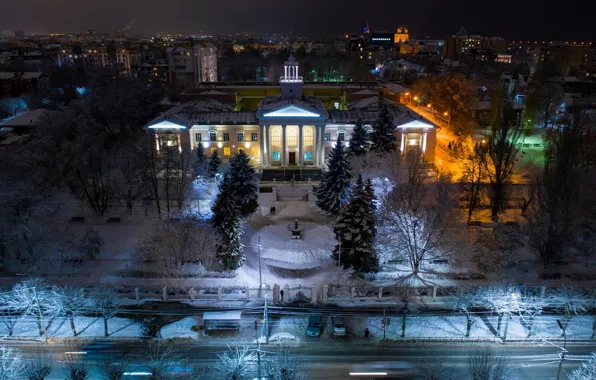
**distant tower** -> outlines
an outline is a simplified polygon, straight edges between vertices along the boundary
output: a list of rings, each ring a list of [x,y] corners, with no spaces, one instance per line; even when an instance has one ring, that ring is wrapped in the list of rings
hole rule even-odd
[[[408,41],[409,37],[408,28],[403,26],[397,27],[397,31],[394,35],[394,43],[404,43]]]
[[[280,83],[282,99],[299,99],[302,97],[303,77],[298,75],[299,73],[299,64],[291,53],[289,58],[284,64],[284,75],[280,79]]]

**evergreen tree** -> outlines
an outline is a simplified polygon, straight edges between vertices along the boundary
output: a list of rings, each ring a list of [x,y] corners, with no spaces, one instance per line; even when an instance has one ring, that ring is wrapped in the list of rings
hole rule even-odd
[[[373,233],[373,237],[376,237],[376,211],[377,213],[376,204],[376,197],[374,193],[374,189],[370,178],[368,178],[365,184],[364,192],[366,199],[366,203],[368,204],[369,214],[371,217],[367,220],[369,224],[369,228]]]
[[[230,176],[226,174],[219,187],[219,193],[212,209],[213,214],[212,225],[218,235],[218,241],[216,251],[216,255],[221,266],[227,270],[231,270],[239,268],[242,264],[244,260],[244,256],[242,250],[241,240],[242,232],[240,224],[240,211],[235,199],[234,188]]]
[[[352,267],[358,272],[373,272],[378,271],[379,264],[374,247],[375,229],[374,216],[371,212],[371,195],[367,192],[367,188],[364,184],[360,175],[352,192],[350,201],[341,211],[341,213],[334,226],[334,232],[339,243],[335,248],[333,252],[333,257],[336,262],[341,259],[341,263],[344,268]],[[341,248],[341,258],[338,256]],[[368,191],[372,190],[371,186]]]
[[[350,138],[349,147],[347,150],[348,155],[353,156],[361,156],[365,155],[367,151],[367,147],[368,137],[366,129],[364,127],[363,122],[361,118],[359,118],[354,128]]]
[[[219,156],[218,150],[216,148],[211,155],[209,160],[208,167],[208,175],[210,179],[214,179],[215,177],[219,172],[221,165],[222,162]]]
[[[254,213],[258,207],[258,189],[255,183],[255,171],[250,162],[250,159],[243,149],[230,159],[230,177],[235,194],[236,204],[239,206],[241,217],[247,217]]]
[[[345,151],[339,139],[330,153],[327,171],[323,173],[320,181],[320,185],[316,193],[317,197],[317,206],[327,213],[334,215],[338,215],[341,208],[347,203],[350,192],[351,168]]]
[[[373,132],[371,136],[372,145],[371,150],[377,153],[390,153],[396,151],[396,139],[393,133],[395,129],[393,119],[386,105],[382,105],[377,119],[373,125]]]
[[[193,175],[195,178],[204,174],[205,165],[206,161],[205,153],[203,145],[200,142],[195,149],[196,154],[196,158],[193,164]]]

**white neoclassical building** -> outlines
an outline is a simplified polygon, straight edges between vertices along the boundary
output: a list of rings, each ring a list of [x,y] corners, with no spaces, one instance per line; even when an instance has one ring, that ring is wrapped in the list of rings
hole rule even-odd
[[[201,143],[208,155],[217,149],[223,159],[227,159],[240,150],[244,150],[249,155],[256,166],[263,168],[321,167],[333,146],[338,140],[344,144],[349,144],[350,135],[358,119],[362,119],[367,129],[371,131],[379,111],[379,101],[383,91],[367,89],[349,83],[344,85],[304,84],[299,72],[299,63],[291,56],[284,64],[284,74],[280,79],[278,87],[271,85],[252,86],[233,84],[219,84],[200,93],[195,99],[176,106],[149,123],[147,127],[154,135],[158,152],[165,145],[176,146],[180,149],[192,149]],[[385,100],[393,116],[399,148],[403,155],[419,153],[429,162],[434,162],[437,126],[407,109],[404,105]],[[255,111],[242,109],[242,102],[254,101],[259,101]],[[333,91],[340,94],[337,102],[322,95]],[[257,92],[264,95],[250,95]]]

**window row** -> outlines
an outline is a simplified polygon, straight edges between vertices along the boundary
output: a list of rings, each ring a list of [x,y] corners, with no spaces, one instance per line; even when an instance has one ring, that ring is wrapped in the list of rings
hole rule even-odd
[[[209,131],[208,134],[209,138],[208,141],[213,142],[217,142],[217,131]],[[238,142],[245,142],[244,132],[239,130],[236,137]],[[195,142],[199,143],[203,141],[202,132],[195,132]],[[258,142],[258,133],[251,133],[250,138],[250,142]],[[224,132],[222,136],[224,142],[230,142],[230,133]]]
[[[224,157],[228,157],[237,152],[239,152],[243,151],[248,154],[251,158],[258,158],[259,156],[259,148],[257,147],[253,147],[249,149],[240,148],[234,149],[233,153],[233,148],[229,147],[224,147],[225,148],[222,148]],[[209,154],[213,154],[214,150],[215,151],[219,149],[216,147],[211,147],[209,150]]]
[[[297,147],[299,139],[299,126],[286,126],[286,142],[287,146],[292,147]],[[276,126],[271,129],[271,146],[282,146],[282,135],[283,131],[282,127]],[[314,146],[314,127],[303,127],[303,146]]]

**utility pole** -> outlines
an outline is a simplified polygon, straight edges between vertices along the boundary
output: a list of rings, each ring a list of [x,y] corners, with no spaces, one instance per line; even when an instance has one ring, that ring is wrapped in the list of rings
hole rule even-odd
[[[267,295],[266,293],[265,296],[264,314],[265,324],[265,336],[266,342],[268,345],[269,335],[268,337],[269,333],[268,314]]]
[[[383,307],[383,340],[387,339],[386,338],[386,329],[387,325],[386,312],[386,307]]]
[[[560,360],[557,373],[556,380],[559,380],[564,359],[565,359],[565,355],[567,351],[566,348],[566,332],[564,327],[568,327],[563,325],[560,320],[557,320],[557,323],[559,326],[563,331],[564,340],[564,344],[559,355],[560,355]]]
[[[260,234],[258,237],[258,246],[257,244],[258,249],[258,253],[259,271],[259,290],[258,297],[260,298],[262,294],[262,278],[261,259],[261,253]]]
[[[258,334],[258,322],[259,321],[255,320],[255,333],[257,345],[257,349],[258,369],[258,378],[259,380],[262,379],[261,372],[261,364],[260,345],[260,340]]]

